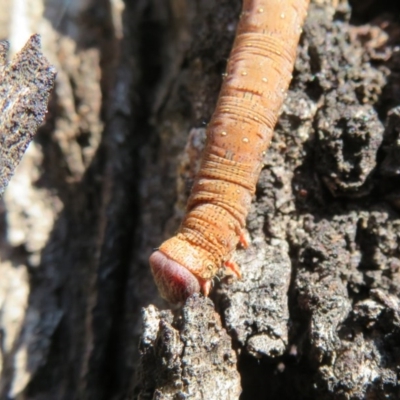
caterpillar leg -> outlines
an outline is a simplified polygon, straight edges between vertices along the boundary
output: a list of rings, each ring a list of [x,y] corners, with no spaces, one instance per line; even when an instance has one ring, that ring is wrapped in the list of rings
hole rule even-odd
[[[238,279],[241,279],[242,275],[241,274],[240,268],[237,263],[229,260],[224,262],[224,266],[230,270],[236,275]]]
[[[210,280],[205,280],[200,284],[201,286],[202,292],[204,295],[204,296],[208,297],[210,291],[212,286],[212,281]]]
[[[243,229],[241,231],[239,235],[239,242],[242,246],[244,249],[248,248],[250,243],[249,242],[248,238],[249,236],[247,231]]]

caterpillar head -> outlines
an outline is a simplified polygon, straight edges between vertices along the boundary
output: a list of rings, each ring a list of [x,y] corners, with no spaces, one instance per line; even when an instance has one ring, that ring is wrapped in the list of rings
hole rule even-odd
[[[168,301],[174,304],[183,302],[192,294],[200,292],[201,287],[198,279],[186,268],[177,262],[171,259],[161,251],[157,249],[150,257],[149,261],[154,278],[161,296]]]

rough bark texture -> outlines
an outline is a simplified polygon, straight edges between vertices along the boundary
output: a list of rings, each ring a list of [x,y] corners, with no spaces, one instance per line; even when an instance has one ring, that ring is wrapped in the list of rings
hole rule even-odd
[[[232,347],[231,339],[221,324],[220,318],[214,310],[214,305],[210,299],[199,298],[197,294],[187,300],[185,307],[173,317],[170,311],[158,311],[153,305],[146,308],[143,313],[143,332],[140,349],[141,357],[140,361],[137,387],[134,398],[147,399],[177,399],[184,398],[203,399],[208,398],[233,399],[238,398],[241,392],[240,379],[237,369],[237,359]]]
[[[297,399],[399,399],[400,351],[400,188],[400,51],[400,6],[390,1],[313,1],[302,37],[292,83],[265,164],[248,220],[251,248],[237,251],[237,260],[243,270],[243,281],[221,276],[216,283],[210,300],[195,296],[173,313],[159,298],[146,261],[153,248],[177,230],[204,143],[204,125],[209,120],[215,104],[240,11],[241,1],[175,0],[95,1],[61,0],[22,2],[8,0],[0,4],[2,37],[11,39],[11,48],[19,49],[27,39],[22,33],[42,33],[44,53],[59,73],[47,118],[6,191],[0,210],[0,398],[39,400],[66,399]],[[20,3],[31,5],[26,10],[16,7]]]
[[[17,166],[20,162],[27,148],[38,128],[44,121],[50,94],[53,87],[56,73],[54,68],[50,65],[40,51],[40,35],[32,35],[24,47],[10,62],[6,62],[10,43],[6,41],[0,41],[0,175],[0,197],[1,197]]]

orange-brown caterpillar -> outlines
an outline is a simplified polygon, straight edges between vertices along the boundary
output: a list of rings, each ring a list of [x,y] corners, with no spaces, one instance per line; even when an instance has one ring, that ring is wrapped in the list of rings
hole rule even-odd
[[[207,143],[202,157],[201,168],[196,178],[187,207],[187,212],[177,235],[166,241],[150,256],[150,265],[157,285],[162,296],[172,303],[181,302],[193,293],[201,291],[208,296],[212,279],[222,266],[230,268],[237,276],[241,276],[239,267],[230,259],[239,241],[246,246],[244,235],[245,221],[261,168],[263,155],[270,143],[274,127],[290,81],[296,54],[297,45],[310,0],[243,0],[243,9],[228,64],[225,78],[215,111],[207,130]]]

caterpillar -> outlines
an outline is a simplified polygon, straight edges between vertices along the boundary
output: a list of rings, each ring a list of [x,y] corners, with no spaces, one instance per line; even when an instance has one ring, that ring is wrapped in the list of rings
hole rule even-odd
[[[201,161],[201,166],[196,178],[188,201],[186,214],[177,234],[163,243],[150,257],[149,261],[154,278],[162,297],[172,303],[180,303],[192,294],[201,291],[208,296],[212,280],[222,266],[229,269],[240,279],[240,268],[231,258],[239,242],[246,248],[245,222],[261,169],[263,156],[270,143],[273,131],[292,76],[297,46],[307,12],[309,0],[243,0],[242,12],[215,111],[207,128],[207,138]]]

